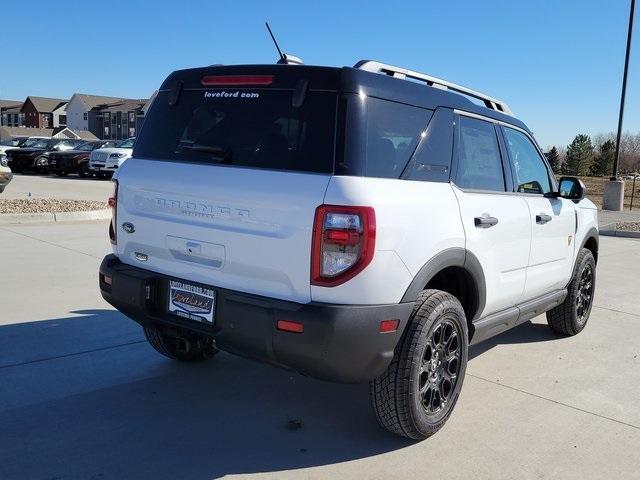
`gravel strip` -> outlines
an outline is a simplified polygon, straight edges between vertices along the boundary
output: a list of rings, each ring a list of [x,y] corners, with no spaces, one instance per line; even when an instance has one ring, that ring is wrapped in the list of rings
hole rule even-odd
[[[640,222],[617,222],[616,225],[616,230],[623,231],[640,232]]]
[[[80,200],[42,199],[37,198],[30,199],[0,199],[0,214],[46,213],[52,213],[75,212],[86,211],[103,210],[107,208],[106,202]]]

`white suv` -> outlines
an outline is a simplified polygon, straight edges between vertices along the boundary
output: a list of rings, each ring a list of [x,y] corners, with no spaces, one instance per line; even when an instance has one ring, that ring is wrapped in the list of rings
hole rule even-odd
[[[187,361],[205,360],[221,349],[327,380],[342,382],[370,382],[373,407],[380,425],[397,434],[419,440],[436,432],[450,416],[462,386],[470,344],[487,339],[545,312],[552,330],[570,336],[583,330],[592,307],[598,251],[597,213],[578,178],[562,178],[558,183],[528,128],[513,116],[504,102],[431,76],[371,61],[361,61],[353,69],[293,65],[215,66],[173,72],[164,82],[138,137],[133,156],[117,172],[110,235],[114,250],[100,265],[99,282],[103,298],[142,326],[151,345],[166,357]]]
[[[131,157],[135,140],[134,136],[120,142],[114,147],[97,149],[91,152],[89,163],[89,167],[92,173],[104,178],[111,177],[114,173],[122,164],[126,160]]]

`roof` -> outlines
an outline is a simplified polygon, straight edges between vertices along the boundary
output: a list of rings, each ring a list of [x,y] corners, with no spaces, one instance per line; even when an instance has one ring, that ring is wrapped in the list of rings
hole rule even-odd
[[[52,112],[58,108],[62,104],[66,103],[69,100],[44,97],[39,97],[29,96],[26,100],[30,100],[38,112]]]
[[[9,108],[21,107],[23,103],[22,101],[14,100],[8,100],[0,99],[0,108],[4,109]]]
[[[0,127],[0,139],[4,139],[16,136],[52,137],[80,139],[85,140],[98,140],[98,138],[91,132],[83,130],[72,130],[66,127],[48,128],[15,127],[14,127]]]
[[[21,104],[14,107],[8,108],[4,108],[2,109],[2,113],[11,114],[18,114],[21,112],[22,104]]]
[[[102,96],[85,94],[79,93],[75,93],[72,97],[78,98],[86,105],[89,110],[99,105],[121,101],[127,100],[127,99],[119,97]]]
[[[129,111],[138,109],[142,109],[149,99],[127,99],[122,101],[105,104],[98,106],[99,110],[104,111]]]
[[[78,136],[79,139],[88,140],[99,140],[99,138],[89,131],[83,130],[71,130],[74,134]]]

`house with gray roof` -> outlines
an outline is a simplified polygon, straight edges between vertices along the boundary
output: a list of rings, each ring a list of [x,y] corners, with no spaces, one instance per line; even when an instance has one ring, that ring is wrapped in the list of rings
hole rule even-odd
[[[24,126],[34,128],[55,128],[61,126],[61,122],[66,124],[66,117],[64,108],[67,104],[67,100],[53,98],[28,96],[21,108],[21,112],[24,116]]]
[[[89,130],[100,138],[118,140],[129,138],[137,135],[144,121],[144,106],[148,103],[149,99],[124,99],[126,100],[116,102],[103,104],[95,107],[89,113]]]
[[[84,94],[82,93],[74,93],[66,107],[67,126],[72,129],[77,130],[89,130],[89,112],[94,108],[100,105],[123,101],[127,99],[116,97]]]
[[[12,100],[6,100],[0,99],[0,126],[22,126],[24,123],[24,119],[20,115],[20,111],[22,107],[23,103],[22,101]]]

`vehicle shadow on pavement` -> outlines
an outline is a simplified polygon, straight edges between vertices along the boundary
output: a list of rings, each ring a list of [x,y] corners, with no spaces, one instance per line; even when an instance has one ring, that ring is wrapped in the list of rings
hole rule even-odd
[[[469,361],[476,357],[501,344],[514,344],[544,342],[558,340],[566,338],[553,332],[546,324],[534,323],[528,321],[501,334],[484,341],[476,345],[471,346],[469,350]]]
[[[231,474],[270,472],[335,464],[404,448],[412,443],[389,434],[378,428],[369,403],[367,385],[339,385],[319,381],[223,353],[204,364],[181,364],[160,356],[145,342],[138,326],[113,310],[73,312],[82,316],[4,326],[0,326],[0,475],[3,480],[38,478],[98,478],[209,479]]]

